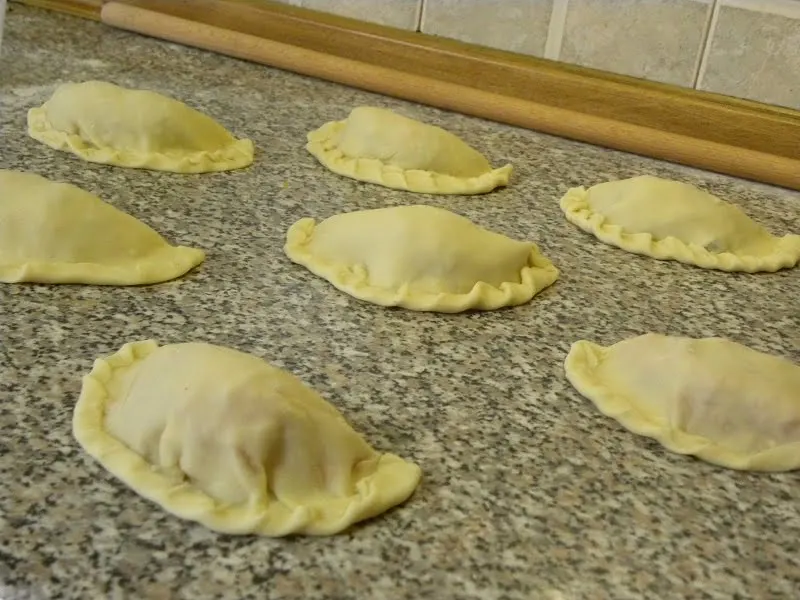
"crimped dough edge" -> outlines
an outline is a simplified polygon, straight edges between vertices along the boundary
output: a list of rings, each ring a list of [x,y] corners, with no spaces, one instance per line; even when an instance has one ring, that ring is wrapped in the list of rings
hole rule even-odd
[[[763,272],[775,272],[782,269],[794,267],[800,260],[800,235],[789,234],[775,239],[775,247],[773,253],[763,256],[739,255],[727,252],[721,253],[714,253],[696,244],[688,244],[672,236],[655,241],[650,233],[626,233],[621,226],[610,224],[604,216],[593,211],[588,202],[588,191],[584,187],[570,188],[560,202],[560,206],[568,221],[597,237],[600,241],[627,251],[661,260],[673,260],[703,268],[734,272],[738,271],[750,273]]]
[[[665,427],[651,421],[636,411],[635,404],[628,398],[617,394],[606,386],[597,369],[611,349],[585,340],[580,340],[572,344],[564,364],[567,379],[579,393],[590,400],[603,415],[614,419],[631,432],[654,439],[667,449],[678,454],[695,456],[707,462],[730,469],[770,472],[792,471],[800,468],[800,442],[781,445],[753,454],[742,454],[705,437]]]
[[[558,280],[559,272],[552,262],[539,252],[538,247],[533,243],[527,264],[520,272],[521,283],[504,282],[499,288],[485,282],[476,282],[470,292],[462,294],[441,293],[437,294],[413,292],[405,285],[396,291],[369,285],[366,281],[367,275],[363,269],[329,263],[321,257],[314,256],[307,247],[316,226],[314,218],[304,218],[293,224],[288,230],[284,250],[287,256],[294,262],[306,267],[313,273],[326,280],[338,289],[358,299],[383,306],[398,306],[411,310],[450,313],[457,313],[472,309],[489,310],[520,305],[529,301],[537,294]]]
[[[247,167],[254,161],[254,145],[250,139],[239,139],[227,146],[214,151],[204,151],[178,154],[146,153],[108,147],[99,148],[89,145],[78,135],[54,129],[47,118],[45,106],[28,109],[28,135],[54,149],[70,152],[90,162],[112,165],[122,167],[147,169],[186,174],[226,171]]]
[[[162,283],[180,277],[199,265],[205,260],[205,253],[202,249],[169,245],[161,248],[144,258],[113,264],[75,262],[31,262],[4,264],[0,261],[0,282],[9,283],[82,284],[89,285],[130,286]]]
[[[345,124],[344,120],[330,122],[307,134],[308,141],[306,148],[318,161],[334,173],[360,181],[377,184],[389,188],[427,194],[450,195],[475,195],[489,192],[508,183],[513,167],[509,164],[474,177],[464,178],[423,170],[405,170],[385,163],[377,159],[348,157],[335,145],[334,136]]]
[[[124,344],[115,354],[95,360],[91,372],[83,377],[81,393],[73,412],[73,434],[83,449],[113,475],[143,497],[158,504],[165,510],[180,518],[197,522],[212,530],[222,533],[238,535],[254,534],[271,537],[299,534],[320,536],[336,534],[353,524],[378,515],[403,502],[413,494],[421,477],[420,467],[390,453],[381,454],[374,474],[357,481],[355,496],[326,502],[325,512],[341,509],[341,516],[336,520],[322,520],[314,506],[300,506],[292,509],[274,500],[267,506],[223,503],[195,488],[178,473],[167,473],[156,469],[140,455],[106,432],[104,422],[107,407],[112,401],[107,386],[119,371],[134,367],[158,348],[159,344],[152,339]],[[398,486],[398,470],[406,471],[407,486]]]

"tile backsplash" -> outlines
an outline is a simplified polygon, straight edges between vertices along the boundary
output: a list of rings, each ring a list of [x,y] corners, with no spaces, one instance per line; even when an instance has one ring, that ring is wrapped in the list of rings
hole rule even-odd
[[[800,0],[282,0],[290,4],[401,28],[637,77],[800,109]]]
[[[697,88],[800,109],[800,0],[774,0],[757,2],[737,0],[718,0],[712,20],[709,39],[698,73]]]
[[[557,59],[565,62],[678,85],[692,86],[703,48],[712,6],[712,0],[569,0]]]
[[[554,0],[486,0],[466,3],[462,0],[424,0],[421,15],[421,28],[423,32],[456,39],[463,41],[536,56],[542,56],[545,50]],[[521,28],[520,24],[525,22],[526,26]]]
[[[398,28],[413,30],[419,30],[419,17],[422,6],[422,0],[278,0],[284,3],[301,7],[330,13]]]

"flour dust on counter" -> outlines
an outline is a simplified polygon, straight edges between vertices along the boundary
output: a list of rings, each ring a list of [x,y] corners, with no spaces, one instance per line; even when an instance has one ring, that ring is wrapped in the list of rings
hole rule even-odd
[[[420,122],[385,108],[370,106],[353,108],[346,120],[329,122],[308,134],[307,150],[326,167],[339,175],[400,190],[429,194],[456,194],[461,195],[484,194],[508,183],[512,170],[511,164],[494,170],[484,156],[457,136],[439,127]]]
[[[170,245],[161,235],[145,224],[77,186],[49,180],[34,173],[0,169],[0,189],[3,195],[0,205],[0,282],[9,283],[35,282],[57,284],[137,285],[158,283],[180,277],[203,262],[206,254],[201,249]]]
[[[468,310],[492,310],[524,304],[557,280],[559,270],[530,242],[521,242],[487,230],[456,213],[427,205],[410,205],[344,213],[332,216],[318,224],[311,218],[302,219],[288,228],[285,252],[290,259],[329,281],[338,289],[359,299],[385,306],[398,306],[412,310],[456,313]]]
[[[702,172],[404,102],[109,28],[103,25],[13,3],[7,19],[0,79],[0,168],[25,171],[97,192],[105,202],[189,247],[203,248],[209,258],[190,276],[150,286],[0,285],[0,589],[5,600],[123,598],[215,600],[441,599],[622,598],[792,598],[800,587],[798,471],[758,473],[730,469],[665,450],[657,440],[631,433],[598,411],[567,379],[563,363],[576,339],[606,347],[650,332],[690,338],[720,337],[773,356],[800,362],[800,272],[795,268],[759,275],[710,269],[623,252],[584,233],[564,218],[558,199],[585,182],[622,180],[647,174],[696,186],[738,207],[770,232],[797,232],[800,193]],[[268,358],[271,366],[291,374],[348,418],[347,441],[355,431],[377,453],[390,452],[425,472],[409,501],[327,536],[226,535],[159,509],[84,452],[72,433],[74,409],[95,356],[112,357],[127,341],[157,339],[163,349],[190,341]],[[558,266],[558,282],[514,309],[452,313],[391,309],[333,291],[329,282],[300,268],[282,251],[292,225],[312,216],[318,228],[331,216],[422,203],[449,211],[510,240],[534,240],[541,253]],[[202,174],[114,167],[55,151],[27,135],[25,114],[65,83],[100,80],[176,98],[249,138],[258,149],[249,168]],[[380,107],[451,133],[495,165],[514,165],[513,183],[485,195],[421,194],[333,175],[305,148],[308,132],[362,107]],[[309,449],[283,458],[326,461],[327,439],[298,428]],[[206,391],[230,385],[214,364],[196,361]],[[117,435],[146,432],[142,419],[119,416]],[[149,401],[169,398],[153,412],[162,420],[183,392],[146,396]],[[223,421],[192,414],[192,427],[221,428]],[[178,368],[150,380],[165,386],[181,377]],[[199,479],[218,468],[203,455]]]
[[[79,83],[66,83],[59,86],[45,104],[28,110],[28,132],[30,136],[52,148],[73,153],[84,160],[123,167],[152,169],[183,173],[202,173],[237,169],[249,166],[253,161],[254,148],[251,139],[237,139],[213,119],[177,100],[148,90],[133,90],[102,81],[86,81]]]
[[[631,252],[659,259],[676,260],[701,267],[726,271],[771,272],[793,267],[800,262],[800,233],[776,237],[736,206],[687,183],[650,176],[640,176],[624,180],[602,183],[588,188],[572,188],[562,199],[560,204],[568,220],[604,242]]]

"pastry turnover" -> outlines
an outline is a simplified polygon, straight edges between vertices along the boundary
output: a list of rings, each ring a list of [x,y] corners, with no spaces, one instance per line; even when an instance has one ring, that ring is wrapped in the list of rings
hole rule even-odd
[[[75,283],[105,285],[132,285],[157,283],[179,277],[202,262],[206,256],[202,250],[168,244],[158,233],[145,224],[76,186],[49,180],[36,174],[0,169],[0,282]]]
[[[327,280],[340,290],[359,299],[385,306],[400,306],[411,310],[455,313],[471,309],[489,310],[525,303],[557,279],[558,271],[533,243],[517,241],[479,227],[466,218],[446,210],[425,205],[413,205],[358,211],[335,215],[318,224],[311,218],[301,219],[288,229],[285,250],[288,258]]]
[[[456,136],[438,127],[426,124],[382,108],[364,106],[353,109],[346,120],[329,122],[309,134],[306,148],[326,167],[337,174],[391,188],[429,194],[481,194],[507,184],[512,170],[511,164],[494,170],[485,157]]]
[[[561,200],[560,205],[568,220],[606,243],[631,252],[659,259],[669,259],[710,269],[751,272],[765,271],[770,272],[792,267],[800,261],[800,235],[774,236],[737,207],[689,184],[650,176],[640,176],[624,180],[602,183],[586,189],[582,187],[570,189]]]
[[[151,91],[130,89],[99,81],[61,84],[42,106],[30,109],[28,113],[28,132],[31,137],[55,149],[70,152],[88,161],[126,167],[188,173],[232,170],[248,166],[253,162],[254,151],[252,140],[235,138],[225,128],[208,116],[174,99]]]
[[[74,410],[73,433],[83,448],[107,470],[140,494],[177,516],[225,533],[276,536],[292,534],[327,535],[338,533],[354,523],[374,516],[406,500],[418,485],[421,475],[419,467],[394,455],[376,453],[335,408],[291,374],[249,354],[205,343],[185,343],[160,346],[152,340],[126,344],[114,355],[96,360],[90,374],[84,377],[82,392]]]
[[[622,341],[609,347],[602,347],[587,341],[579,341],[573,344],[565,362],[566,376],[576,389],[595,404],[602,413],[615,419],[631,432],[654,438],[672,452],[696,456],[706,461],[733,469],[767,471],[782,471],[800,468],[800,367],[787,359],[762,353],[723,338],[698,339],[649,334]]]

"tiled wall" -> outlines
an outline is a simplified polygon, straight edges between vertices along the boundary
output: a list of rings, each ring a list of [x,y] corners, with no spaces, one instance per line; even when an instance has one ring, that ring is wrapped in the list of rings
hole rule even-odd
[[[288,3],[388,25],[605,70],[800,109],[800,0],[283,0]]]

